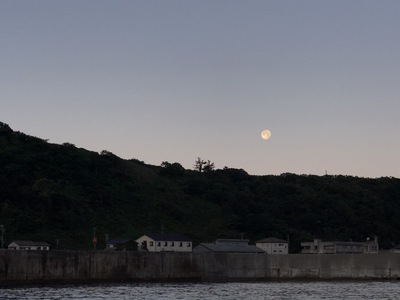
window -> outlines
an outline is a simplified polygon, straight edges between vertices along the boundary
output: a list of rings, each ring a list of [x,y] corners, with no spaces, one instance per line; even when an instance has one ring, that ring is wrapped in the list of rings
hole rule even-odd
[[[171,247],[174,247],[174,242],[172,242],[170,243]]]
[[[152,246],[150,247],[154,246],[154,242],[150,241],[152,242],[149,242],[149,246]]]
[[[161,246],[161,242],[157,242],[157,246]]]
[[[168,242],[164,242],[164,246],[168,246]]]
[[[187,243],[187,247],[191,247],[191,243],[189,243],[191,242]]]
[[[181,241],[179,244],[179,247],[182,247],[183,245],[183,243]]]

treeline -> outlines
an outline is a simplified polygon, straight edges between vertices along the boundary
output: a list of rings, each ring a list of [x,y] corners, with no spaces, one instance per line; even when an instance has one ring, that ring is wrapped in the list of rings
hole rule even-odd
[[[212,241],[217,238],[239,238],[243,236],[253,241],[271,236],[290,240],[292,252],[299,251],[300,242],[320,238],[326,240],[361,241],[378,235],[381,247],[388,249],[400,242],[400,180],[396,178],[384,178],[372,179],[347,176],[324,176],[285,174],[278,176],[251,176],[241,169],[215,169],[212,162],[205,163],[207,172],[184,169],[179,163],[162,162],[160,166],[148,165],[136,159],[124,160],[105,150],[100,153],[85,150],[68,143],[62,145],[52,144],[42,139],[14,131],[6,124],[0,122],[0,224],[5,227],[4,244],[19,239],[46,240],[56,249],[90,249],[94,228],[98,239],[97,248],[104,248],[106,236],[136,238],[147,232],[178,232],[186,234],[198,242]]]

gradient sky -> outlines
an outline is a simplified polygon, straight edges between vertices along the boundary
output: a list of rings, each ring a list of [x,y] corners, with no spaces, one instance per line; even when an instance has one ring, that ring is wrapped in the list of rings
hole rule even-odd
[[[400,1],[390,0],[196,0],[141,0],[85,0],[0,0],[0,120],[15,130],[60,144],[66,142],[93,151],[107,150],[125,159],[135,158],[149,164],[160,165],[162,161],[178,162],[190,170],[197,157],[213,161],[216,167],[241,168],[254,175],[290,173],[323,175],[327,173],[365,177],[400,176],[400,17]],[[269,140],[261,140],[260,132],[268,128],[273,134]]]

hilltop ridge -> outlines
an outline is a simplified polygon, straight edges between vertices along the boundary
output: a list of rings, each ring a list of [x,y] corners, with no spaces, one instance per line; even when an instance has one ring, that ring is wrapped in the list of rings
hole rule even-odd
[[[287,173],[279,175],[252,176],[241,169],[226,168],[201,172],[185,169],[177,162],[165,163],[160,166],[149,165],[136,159],[124,160],[105,150],[99,153],[80,148],[70,143],[52,144],[43,139],[12,130],[7,124],[0,122],[0,223],[6,228],[5,244],[17,239],[31,239],[46,240],[59,249],[91,249],[92,228],[96,228],[100,248],[104,247],[106,233],[110,237],[127,236],[135,238],[146,232],[180,232],[192,237],[195,242],[208,242],[220,237],[239,237],[243,235],[253,241],[267,237],[290,238],[292,251],[298,251],[300,242],[315,238],[341,240],[363,240],[374,235],[378,235],[381,247],[388,248],[400,242],[400,182],[398,178],[386,177],[373,179],[339,175],[335,176],[298,175]]]

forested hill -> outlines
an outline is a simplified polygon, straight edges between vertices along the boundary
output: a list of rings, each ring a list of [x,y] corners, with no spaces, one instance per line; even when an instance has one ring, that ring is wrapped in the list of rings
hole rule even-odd
[[[0,122],[0,222],[6,230],[4,236],[5,245],[16,239],[47,240],[55,249],[92,249],[91,238],[95,227],[98,240],[97,249],[104,248],[106,233],[110,238],[121,237],[136,238],[147,232],[177,232],[186,234],[198,242],[212,241],[217,238],[238,238],[242,236],[253,241],[271,236],[286,239],[289,235],[292,251],[299,250],[300,241],[309,241],[315,238],[327,240],[362,241],[377,234],[381,246],[387,249],[400,242],[400,180],[396,178],[371,179],[345,176],[324,176],[283,174],[279,176],[251,176],[241,169],[227,168],[202,172],[184,169],[179,163],[164,162],[161,166],[148,165],[135,159],[124,160],[107,151],[98,153],[79,148],[67,143],[62,145],[52,144],[42,139],[14,131],[6,124]]]

